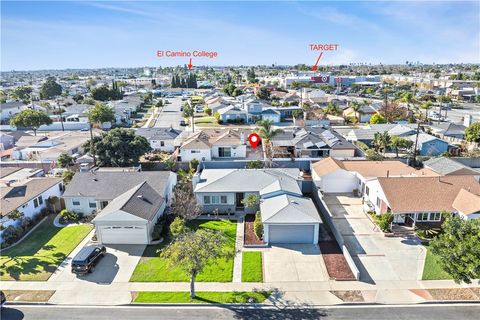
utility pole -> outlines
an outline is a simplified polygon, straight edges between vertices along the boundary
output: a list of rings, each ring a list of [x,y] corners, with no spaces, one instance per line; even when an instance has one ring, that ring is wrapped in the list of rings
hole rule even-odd
[[[417,125],[416,135],[414,148],[413,153],[413,162],[414,168],[416,165],[416,156],[418,144],[419,135],[420,131],[420,127],[421,121],[419,121]]]
[[[62,130],[62,131],[66,131],[64,129],[63,117],[62,114],[63,114],[62,110],[60,106],[58,98],[57,97],[56,101],[59,112],[60,119]]]

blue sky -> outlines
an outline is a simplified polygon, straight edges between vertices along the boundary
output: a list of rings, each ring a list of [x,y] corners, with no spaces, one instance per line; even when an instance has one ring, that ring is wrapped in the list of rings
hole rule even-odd
[[[413,1],[393,2],[356,1],[352,2],[304,2],[298,1],[268,2],[151,2],[102,1],[92,2],[59,1],[49,2],[1,1],[1,70],[13,70],[149,66],[164,66],[188,63],[186,58],[162,59],[155,57],[156,50],[200,50],[217,51],[219,56],[216,60],[193,58],[193,65],[241,65],[314,63],[318,54],[309,50],[309,43],[338,43],[338,52],[326,52],[319,64],[368,63],[403,63],[407,61],[419,61],[425,63],[480,62],[480,9],[478,1],[466,2],[417,2]]]

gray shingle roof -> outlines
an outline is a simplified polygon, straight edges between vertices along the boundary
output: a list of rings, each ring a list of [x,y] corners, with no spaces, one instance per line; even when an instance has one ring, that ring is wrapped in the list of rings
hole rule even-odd
[[[263,223],[282,223],[291,224],[314,223],[321,223],[322,221],[312,200],[306,197],[287,195],[281,195],[275,197],[262,200],[260,204],[262,220]]]
[[[164,202],[164,198],[157,192],[146,182],[142,182],[142,183],[132,188],[114,199],[98,214],[96,219],[101,219],[112,213],[119,211],[125,212],[146,220],[151,221],[154,217]]]
[[[148,140],[172,140],[176,138],[181,132],[182,131],[171,128],[140,128],[136,130],[136,134],[144,137]]]
[[[166,171],[151,171],[147,172],[77,172],[67,187],[63,197],[93,197],[97,199],[110,200],[115,198],[141,183],[146,181],[156,191],[163,194],[171,173]]]
[[[480,173],[475,170],[456,161],[445,157],[439,157],[437,158],[432,158],[424,162],[424,166],[440,174],[444,175],[448,175],[456,172],[460,170],[466,173],[470,172],[472,174],[480,174]]]

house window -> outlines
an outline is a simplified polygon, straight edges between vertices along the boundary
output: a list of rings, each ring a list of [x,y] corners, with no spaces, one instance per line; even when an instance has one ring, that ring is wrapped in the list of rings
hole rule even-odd
[[[191,150],[192,155],[193,154],[196,153],[200,153],[200,151],[198,150]]]
[[[80,201],[77,199],[73,199],[72,201],[72,205],[76,206],[80,206]]]
[[[212,203],[213,204],[219,204],[220,202],[220,197],[218,196],[213,196],[211,197]]]
[[[38,201],[36,197],[33,201],[35,209],[36,208],[38,207]]]
[[[89,202],[89,207],[92,208],[96,208],[96,203],[95,202],[91,203],[93,202]]]
[[[63,192],[64,190],[64,186],[61,182],[58,186],[59,186],[59,191]]]
[[[164,141],[160,141],[160,146],[163,147],[165,146],[165,142]]]
[[[221,196],[220,198],[222,199],[220,199],[222,204],[226,204],[227,202],[227,196]]]
[[[417,221],[428,221],[429,215],[429,213],[419,213],[417,216]]]
[[[231,148],[227,147],[219,147],[218,150],[219,157],[231,157]]]
[[[368,197],[369,193],[369,188],[370,187],[366,186],[365,191],[365,192]]]
[[[210,196],[204,196],[203,198],[204,204],[210,204]]]
[[[430,220],[433,221],[440,221],[441,219],[441,213],[439,212],[434,212],[430,213]]]
[[[376,202],[377,207],[380,207],[381,203],[381,200],[378,196]]]
[[[44,197],[40,196],[39,195],[38,200],[39,205],[42,205],[43,203],[43,198]]]

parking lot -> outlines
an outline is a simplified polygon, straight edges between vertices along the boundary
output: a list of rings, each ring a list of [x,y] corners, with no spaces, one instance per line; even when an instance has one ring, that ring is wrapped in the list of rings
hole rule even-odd
[[[375,226],[363,211],[362,199],[351,195],[325,195],[324,199],[333,216],[333,223],[344,238],[345,244],[348,249],[361,273],[361,281],[372,282],[386,280],[417,280],[421,279],[425,257],[425,249],[416,238],[408,238],[396,237],[392,238],[386,237]]]

